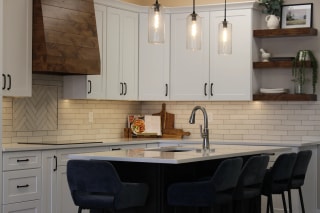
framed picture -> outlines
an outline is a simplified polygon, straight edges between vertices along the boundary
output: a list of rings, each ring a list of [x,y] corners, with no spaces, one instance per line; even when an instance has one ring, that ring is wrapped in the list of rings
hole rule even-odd
[[[282,7],[281,14],[281,20],[280,18],[281,24],[281,28],[308,28],[312,27],[313,8],[313,4],[311,3],[306,4],[283,5]]]

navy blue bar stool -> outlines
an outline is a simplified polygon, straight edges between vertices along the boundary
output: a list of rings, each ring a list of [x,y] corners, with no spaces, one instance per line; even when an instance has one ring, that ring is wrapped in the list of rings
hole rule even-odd
[[[267,196],[267,213],[268,213],[270,208],[271,212],[272,213],[274,212],[273,206],[272,195],[275,194],[281,194],[284,210],[285,213],[287,213],[287,210],[285,197],[284,192],[287,191],[295,162],[296,160],[297,154],[295,153],[286,153],[279,155],[277,159],[275,161],[273,166],[269,169],[267,171],[264,178],[262,190],[261,194]]]
[[[234,194],[234,213],[246,213],[250,212],[249,208],[251,204],[249,202],[247,207],[243,204],[247,201],[252,203],[254,199],[260,199],[263,180],[265,175],[269,160],[269,155],[260,155],[258,156],[253,156],[249,158],[246,162],[243,167],[240,175],[238,181]],[[260,206],[255,207],[260,209]]]
[[[199,209],[210,208],[214,206],[228,204],[232,205],[234,187],[236,186],[243,162],[242,158],[231,158],[233,159],[228,159],[221,162],[211,178],[192,182],[180,182],[171,184],[168,188],[167,193],[167,201],[168,205],[176,207],[196,207]]]
[[[296,161],[293,170],[291,179],[289,185],[288,191],[289,207],[291,213],[292,211],[291,189],[298,189],[301,207],[303,213],[305,213],[305,211],[303,199],[302,192],[301,188],[304,184],[305,177],[310,160],[312,155],[312,151],[310,150],[303,150],[305,151],[300,151],[298,152]]]
[[[93,160],[69,160],[67,164],[67,178],[73,201],[76,206],[78,206],[78,213],[82,213],[82,209],[99,210],[107,210],[112,212],[116,212],[119,210],[127,209],[144,206],[148,193],[148,186],[143,183],[131,183],[121,182],[116,170],[111,163],[103,161]]]

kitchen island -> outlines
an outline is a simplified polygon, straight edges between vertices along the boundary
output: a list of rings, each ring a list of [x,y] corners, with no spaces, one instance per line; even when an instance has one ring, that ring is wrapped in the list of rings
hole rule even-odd
[[[139,182],[146,182],[150,188],[150,192],[146,206],[138,212],[144,212],[169,213],[174,211],[166,203],[166,189],[170,183],[182,181],[193,181],[203,177],[211,176],[221,161],[228,158],[237,157],[243,157],[244,161],[251,156],[262,154],[273,154],[279,152],[284,152],[292,150],[287,147],[261,146],[221,145],[215,145],[211,147],[212,152],[202,152],[199,146],[191,145],[193,146],[178,146],[164,147],[145,149],[134,149],[111,151],[76,154],[70,154],[68,159],[103,160],[111,162],[116,168],[122,181]],[[191,208],[182,210],[184,212],[192,212]],[[254,209],[255,213],[260,212],[260,209]]]

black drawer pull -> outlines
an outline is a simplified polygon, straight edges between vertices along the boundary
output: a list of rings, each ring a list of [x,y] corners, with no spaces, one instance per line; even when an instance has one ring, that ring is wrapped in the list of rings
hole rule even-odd
[[[28,162],[30,160],[28,159],[17,159],[18,164],[20,162]]]
[[[111,148],[111,151],[114,151],[121,150],[121,148]]]
[[[29,184],[24,184],[26,185],[17,185],[17,188],[25,188],[29,187]]]

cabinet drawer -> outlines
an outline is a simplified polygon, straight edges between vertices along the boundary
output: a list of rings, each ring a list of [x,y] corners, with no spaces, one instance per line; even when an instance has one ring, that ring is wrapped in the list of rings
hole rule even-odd
[[[3,154],[3,170],[5,171],[12,170],[25,169],[36,168],[40,168],[41,166],[41,152],[37,151],[30,151],[26,152],[8,152]]]
[[[41,205],[39,200],[33,200],[35,201],[31,201],[18,203],[3,205],[3,213],[15,213],[19,212],[30,213],[41,213],[41,209],[40,211]]]
[[[40,199],[41,195],[40,196],[41,190],[41,169],[39,168],[37,169],[31,169],[25,170],[11,171],[3,172],[3,203],[6,204],[25,201]]]

